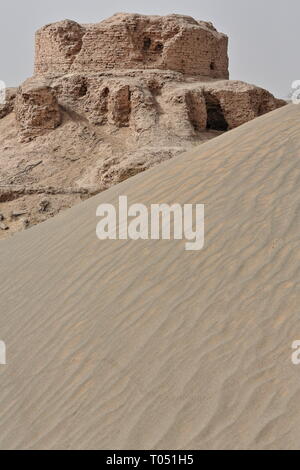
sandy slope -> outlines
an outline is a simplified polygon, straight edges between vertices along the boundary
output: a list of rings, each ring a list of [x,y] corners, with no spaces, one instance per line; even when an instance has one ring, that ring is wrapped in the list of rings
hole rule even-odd
[[[14,112],[0,120],[0,212],[4,217],[4,222],[9,230],[0,230],[0,240],[7,238],[16,232],[24,229],[24,219],[28,220],[26,226],[32,226],[42,222],[64,210],[130,177],[184,152],[220,135],[221,131],[210,130],[198,132],[196,136],[187,138],[170,136],[153,131],[152,141],[135,138],[129,128],[120,128],[116,134],[107,125],[97,126],[90,124],[83,115],[77,115],[71,111],[63,113],[63,124],[48,134],[38,137],[31,142],[25,143],[18,140]],[[25,212],[24,217],[11,217],[12,212]],[[40,210],[40,203],[47,200],[47,210]]]
[[[8,347],[8,366],[0,366],[0,448],[122,448],[297,449],[300,442],[300,368],[291,364],[291,343],[300,337],[299,279],[300,265],[300,107],[291,105],[253,121],[202,146],[196,150],[137,176],[73,208],[54,219],[0,243],[1,273],[0,337]],[[95,234],[97,205],[101,202],[116,202],[120,194],[127,194],[130,202],[157,203],[206,203],[206,245],[202,252],[185,252],[184,241],[98,241]]]

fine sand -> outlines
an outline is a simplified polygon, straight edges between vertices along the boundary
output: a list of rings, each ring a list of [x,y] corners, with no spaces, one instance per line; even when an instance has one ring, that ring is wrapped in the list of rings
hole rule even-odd
[[[244,125],[205,144],[195,150],[130,179],[44,223],[0,243],[1,272],[0,337],[7,345],[7,366],[0,366],[0,448],[8,449],[298,449],[300,444],[300,368],[291,363],[292,342],[300,337],[300,106],[290,105]],[[117,204],[119,195],[128,195],[128,203],[205,203],[205,248],[197,253],[184,250],[185,241],[99,241],[96,237],[96,208],[101,202]]]

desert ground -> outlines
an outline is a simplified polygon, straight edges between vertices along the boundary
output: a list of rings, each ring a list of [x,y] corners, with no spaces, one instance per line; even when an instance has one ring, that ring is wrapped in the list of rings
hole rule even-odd
[[[0,448],[6,449],[299,449],[300,417],[298,402],[300,395],[300,368],[291,363],[292,342],[300,338],[299,314],[300,224],[300,106],[289,105],[251,121],[200,146],[123,182],[41,224],[0,242],[1,269],[0,273],[1,295],[0,333],[7,346],[7,366],[0,367]],[[205,246],[201,252],[186,252],[183,241],[166,241],[98,240],[96,236],[96,208],[101,203],[117,204],[119,195],[127,195],[130,203],[205,203]]]

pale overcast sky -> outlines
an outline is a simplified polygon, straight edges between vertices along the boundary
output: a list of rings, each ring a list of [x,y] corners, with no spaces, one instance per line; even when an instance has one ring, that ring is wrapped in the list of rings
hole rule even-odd
[[[299,25],[300,11],[300,0],[148,0],[105,1],[97,0],[1,0],[0,23],[0,55],[1,59],[0,80],[4,80],[8,86],[16,86],[32,74],[34,50],[34,31],[45,24],[68,18],[83,23],[97,22],[117,12],[132,12],[146,14],[163,14],[178,13],[192,16],[197,19],[212,21],[218,30],[227,34],[230,39],[229,55],[230,59],[230,77],[256,84],[268,89],[279,97],[286,98],[290,92],[292,81],[300,79],[299,60],[300,29]]]

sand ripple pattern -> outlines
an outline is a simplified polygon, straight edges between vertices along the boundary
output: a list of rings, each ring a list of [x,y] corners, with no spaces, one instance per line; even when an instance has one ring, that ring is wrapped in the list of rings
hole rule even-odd
[[[291,105],[260,118],[203,145],[199,148],[133,178],[73,208],[54,219],[0,243],[1,271],[0,338],[6,341],[8,365],[0,368],[0,449],[181,449],[298,449],[300,440],[300,369],[291,364],[291,343],[300,337],[300,106]],[[117,203],[118,195],[127,195],[130,203],[204,203],[206,207],[206,248],[200,252],[185,252],[184,241],[98,241],[95,234],[97,205],[104,202]]]

